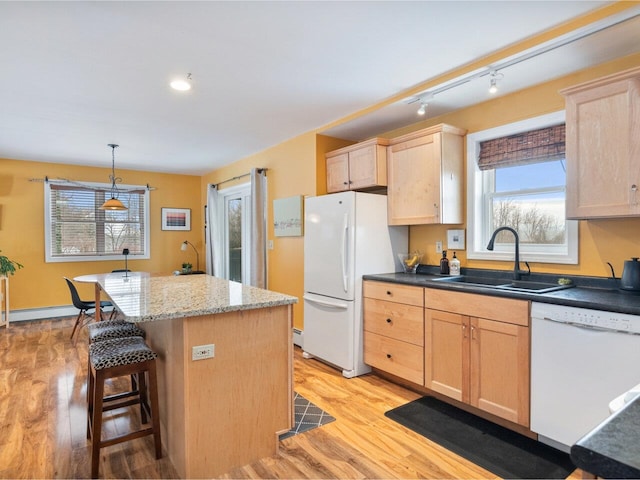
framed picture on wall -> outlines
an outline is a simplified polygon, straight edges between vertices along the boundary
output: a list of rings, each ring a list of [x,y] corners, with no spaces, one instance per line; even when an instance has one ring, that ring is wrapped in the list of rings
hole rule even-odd
[[[161,219],[162,230],[185,231],[191,231],[191,209],[179,208],[162,208],[162,221]]]
[[[294,196],[287,198],[273,200],[274,214],[274,233],[276,237],[291,236],[303,236],[303,196]]]

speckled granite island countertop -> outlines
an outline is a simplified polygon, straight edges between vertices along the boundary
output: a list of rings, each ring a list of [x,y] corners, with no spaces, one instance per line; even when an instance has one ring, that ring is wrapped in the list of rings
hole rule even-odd
[[[155,276],[133,272],[127,278],[120,274],[108,274],[99,279],[100,286],[107,294],[128,322],[144,322],[188,317],[293,304],[297,302],[296,297],[253,287],[207,275],[169,276]]]

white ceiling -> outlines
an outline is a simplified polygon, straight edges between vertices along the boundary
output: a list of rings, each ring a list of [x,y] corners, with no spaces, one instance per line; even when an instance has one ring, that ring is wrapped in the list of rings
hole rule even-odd
[[[203,174],[308,131],[320,128],[487,54],[611,2],[609,1],[298,1],[216,2],[156,1],[0,2],[0,158],[111,167],[110,143],[121,144],[116,153],[116,168],[190,174]],[[577,54],[556,49],[541,61],[530,60],[504,70],[503,92],[640,50],[640,27],[628,23],[603,43],[593,35]],[[357,140],[415,121],[417,105],[399,101],[364,118],[326,131],[334,135]],[[457,88],[455,97],[437,108],[437,99],[445,100],[447,92],[435,96],[429,115],[487,99],[477,90],[461,95],[466,86]],[[192,72],[193,90],[184,94],[167,87],[173,77],[184,77]],[[482,91],[489,85],[485,76]]]

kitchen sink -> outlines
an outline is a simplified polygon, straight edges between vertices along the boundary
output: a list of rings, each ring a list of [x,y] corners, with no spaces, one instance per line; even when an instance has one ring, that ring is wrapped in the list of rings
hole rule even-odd
[[[522,292],[531,293],[537,293],[541,294],[573,287],[573,284],[566,285],[562,285],[551,283],[522,280],[513,280],[501,278],[460,275],[461,276],[444,277],[433,280],[439,282],[464,284],[476,286]]]
[[[433,281],[452,283],[462,283],[480,286],[499,286],[508,283],[508,281],[502,278],[498,278],[475,276],[460,275],[460,276],[443,277],[436,279]]]

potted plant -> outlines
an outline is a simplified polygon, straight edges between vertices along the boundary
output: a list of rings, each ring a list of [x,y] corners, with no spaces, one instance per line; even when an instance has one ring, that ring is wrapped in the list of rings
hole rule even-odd
[[[183,263],[182,264],[182,272],[185,273],[190,273],[192,269],[192,264],[190,263],[185,263],[187,262]]]
[[[4,276],[13,275],[17,269],[23,268],[23,265],[17,262],[11,260],[7,257],[3,255],[0,255],[0,276]],[[0,252],[1,254],[1,249]]]

